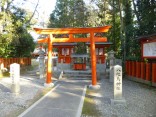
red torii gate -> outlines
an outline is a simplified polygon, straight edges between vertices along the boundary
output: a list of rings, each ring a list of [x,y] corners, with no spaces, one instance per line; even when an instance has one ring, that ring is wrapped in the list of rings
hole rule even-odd
[[[108,32],[111,27],[112,26],[102,26],[104,27],[82,28],[34,28],[35,32],[39,34],[45,34],[49,35],[49,37],[45,39],[40,39],[39,38],[38,43],[48,43],[48,59],[47,72],[46,85],[51,85],[52,83],[52,78],[51,80],[52,74],[52,60],[51,62],[52,56],[52,43],[55,42],[90,42],[91,63],[92,77],[92,86],[95,87],[96,87],[97,83],[96,72],[96,57],[95,46],[95,42],[107,42],[107,38],[105,37],[95,37],[95,33],[99,33],[104,32],[104,33]],[[84,38],[76,38],[75,39],[74,34],[90,34],[90,37]],[[58,34],[68,34],[69,36],[69,38],[56,38],[52,36]]]

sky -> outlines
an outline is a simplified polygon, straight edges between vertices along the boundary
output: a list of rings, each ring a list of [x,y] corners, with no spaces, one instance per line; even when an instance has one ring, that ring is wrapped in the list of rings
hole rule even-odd
[[[39,21],[37,22],[48,22],[49,18],[50,15],[55,8],[56,0],[39,0],[39,6],[38,4],[37,11],[35,14],[35,18]],[[14,3],[16,5],[21,7],[22,8],[30,10],[32,12],[33,12],[35,8],[38,1],[38,0],[15,0]],[[36,40],[38,37],[38,35],[33,31],[30,32],[34,39]],[[38,25],[34,25],[33,27],[42,27],[39,23]],[[87,2],[90,0],[84,0],[86,4],[90,4]],[[26,2],[21,2],[24,1]]]
[[[55,6],[56,0],[39,0],[39,6],[38,4],[37,11],[35,14],[35,18],[39,21],[37,22],[45,22],[49,20],[49,17],[52,12],[55,8]],[[24,9],[27,9],[33,12],[35,8],[38,1],[38,0],[25,0],[25,2],[21,2],[21,0],[15,0],[14,4],[20,6],[22,9],[24,6]],[[39,35],[37,34],[33,31],[32,31],[29,33],[33,36],[34,40],[38,40],[37,39]],[[34,25],[36,26],[32,26],[35,27],[41,27],[38,25]]]
[[[35,18],[36,18],[40,21],[48,19],[46,20],[48,20],[50,14],[51,14],[55,7],[56,0],[39,0],[39,4],[37,7],[37,12],[35,14]],[[21,7],[22,8],[30,10],[32,12],[33,12],[38,1],[38,0],[15,0],[14,3],[16,5]],[[21,2],[24,1],[26,2]]]
[[[56,0],[40,0],[40,2],[38,8],[39,14],[42,14],[40,15],[41,17],[40,18],[44,18],[39,20],[47,20],[54,9],[55,7]],[[43,16],[44,17],[42,17],[42,16]]]

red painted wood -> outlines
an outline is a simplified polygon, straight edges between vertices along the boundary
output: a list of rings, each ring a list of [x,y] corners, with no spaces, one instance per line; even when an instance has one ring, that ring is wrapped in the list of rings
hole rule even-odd
[[[150,63],[146,63],[146,80],[149,81],[150,81],[150,73],[151,75],[150,68]]]
[[[145,63],[143,62],[141,62],[141,78],[144,79],[145,79]]]
[[[156,63],[153,63],[152,66],[152,82],[156,83]]]

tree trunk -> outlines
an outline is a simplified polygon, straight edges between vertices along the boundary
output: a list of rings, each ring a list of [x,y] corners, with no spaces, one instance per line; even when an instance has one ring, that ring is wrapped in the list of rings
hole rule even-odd
[[[125,63],[125,39],[123,37],[124,29],[123,31],[124,28],[122,14],[122,2],[123,4],[122,0],[118,0],[119,7],[120,19],[120,25],[121,23],[120,31],[121,45],[123,48],[123,63]]]
[[[139,17],[138,11],[136,9],[136,5],[134,1],[135,0],[132,0],[134,9],[134,13],[135,13],[139,26],[141,25],[141,21]]]
[[[113,46],[113,50],[116,51],[116,47],[115,34],[115,6],[114,8],[115,4],[114,2],[116,1],[113,0],[113,41],[114,45]]]

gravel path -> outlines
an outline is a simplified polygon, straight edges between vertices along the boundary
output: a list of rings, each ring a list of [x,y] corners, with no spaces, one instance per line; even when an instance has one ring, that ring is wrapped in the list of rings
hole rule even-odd
[[[113,99],[113,83],[111,83],[110,84],[109,79],[102,79],[100,82],[101,88],[99,92],[94,95],[94,100],[99,111],[100,110],[102,114],[102,117],[156,117],[156,88],[152,87],[142,84],[131,81],[130,81],[126,79],[123,80],[123,96],[126,100],[126,105],[114,105],[114,106],[110,104],[110,99]]]
[[[14,116],[20,111],[27,108],[36,95],[43,89],[44,89],[43,82],[45,81],[42,79],[36,79],[26,76],[21,76],[20,81],[20,93],[18,94],[13,94],[11,91],[11,79],[9,78],[4,78],[0,80],[0,117]],[[10,115],[11,113],[16,114],[14,115]]]

